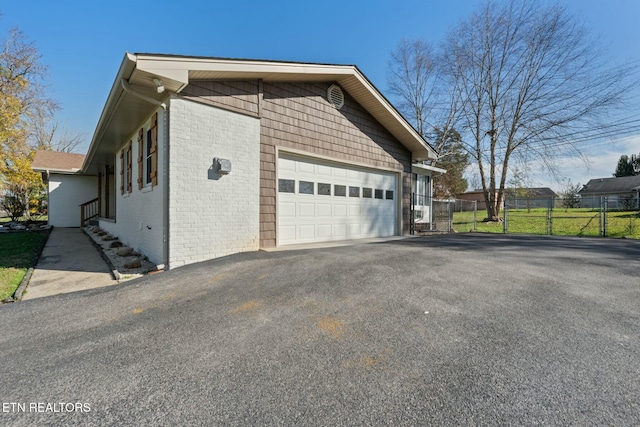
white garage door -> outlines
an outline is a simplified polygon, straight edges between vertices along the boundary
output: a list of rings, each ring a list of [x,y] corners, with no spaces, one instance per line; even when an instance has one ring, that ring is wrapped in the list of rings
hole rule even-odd
[[[281,154],[278,160],[278,245],[374,237],[391,236],[397,234],[397,197],[396,174],[387,172],[355,167],[285,154]]]

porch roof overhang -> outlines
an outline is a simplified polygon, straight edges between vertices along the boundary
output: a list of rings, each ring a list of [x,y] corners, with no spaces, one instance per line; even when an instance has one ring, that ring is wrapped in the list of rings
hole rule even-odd
[[[46,150],[37,150],[30,168],[36,172],[40,172],[62,174],[81,174],[81,169],[86,157],[82,154],[61,152]]]
[[[336,82],[360,104],[411,152],[413,161],[436,160],[437,153],[360,71],[356,66],[222,58],[181,56],[143,53],[137,54],[126,53],[111,89],[96,128],[82,169],[83,173],[97,173],[105,166],[113,163],[113,155],[142,122],[161,104],[173,94],[179,94],[192,80],[225,80],[260,79],[265,81]],[[166,90],[161,93],[157,93],[155,79],[159,79]],[[136,94],[126,90],[125,86],[131,88]]]
[[[436,176],[445,174],[447,171],[444,169],[433,166],[418,163],[414,163],[412,166],[412,172],[418,174],[425,175],[429,175]]]

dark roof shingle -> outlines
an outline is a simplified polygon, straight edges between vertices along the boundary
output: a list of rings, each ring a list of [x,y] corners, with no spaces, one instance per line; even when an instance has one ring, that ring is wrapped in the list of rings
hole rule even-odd
[[[604,194],[625,193],[637,190],[640,185],[640,175],[636,176],[618,177],[591,179],[578,193],[584,195],[587,194]]]

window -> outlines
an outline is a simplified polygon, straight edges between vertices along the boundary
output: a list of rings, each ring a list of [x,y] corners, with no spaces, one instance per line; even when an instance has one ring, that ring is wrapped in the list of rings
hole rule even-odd
[[[365,198],[372,198],[372,189],[370,188],[363,188],[362,194],[363,193],[362,197]]]
[[[384,194],[384,191],[380,189],[376,189],[375,192],[375,198],[378,199],[383,199]]]
[[[137,141],[137,164],[138,176],[137,181],[139,190],[146,186],[154,186],[158,184],[157,175],[157,165],[158,161],[157,156],[157,121],[158,115],[156,112],[152,117],[149,129],[145,132],[143,127],[138,130]]]
[[[122,168],[121,172],[122,180],[121,192],[124,194],[126,192],[131,194],[132,188],[132,144],[131,142],[123,149],[122,156],[122,162],[121,164]]]
[[[360,197],[360,187],[356,187],[350,186],[349,189],[349,197]]]
[[[390,190],[386,190],[386,199],[389,200],[393,200],[394,196],[394,191]]]
[[[295,180],[283,179],[279,179],[279,192],[284,193],[294,193],[295,191]]]
[[[318,183],[318,195],[331,195],[331,186],[330,184],[322,183]]]
[[[137,181],[139,190],[143,188],[144,184],[144,166],[143,168],[144,162],[144,131],[141,127],[138,132],[137,147],[138,156],[137,161],[138,177]]]
[[[152,181],[152,129],[148,129],[146,137],[145,152],[145,183],[149,185]]]
[[[158,114],[157,112],[152,116],[151,125],[151,132],[150,142],[151,163],[150,168],[151,185],[154,186],[158,184]]]
[[[346,186],[344,185],[334,185],[334,196],[346,197]]]
[[[314,193],[314,182],[303,181],[299,181],[299,194],[309,194],[313,195]]]
[[[125,167],[125,160],[124,156],[125,150],[123,149],[120,153],[120,183],[120,193],[124,195],[125,183],[125,173],[124,175]]]

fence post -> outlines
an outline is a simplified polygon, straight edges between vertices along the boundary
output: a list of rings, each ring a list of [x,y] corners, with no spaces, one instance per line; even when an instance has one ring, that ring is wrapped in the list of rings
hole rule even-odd
[[[474,200],[474,207],[473,226],[473,231],[476,232],[477,230],[477,200]]]
[[[507,234],[508,230],[508,206],[506,202],[505,201],[503,212],[504,210],[503,229],[503,233],[506,234]]]
[[[451,204],[450,199],[447,199],[447,216],[448,228],[447,232],[450,233],[451,231],[452,225],[452,221]]]
[[[599,236],[602,237],[603,235],[603,205],[604,201],[603,200],[603,196],[600,196],[598,215],[599,223]]]
[[[415,233],[415,193],[411,193],[410,214],[410,235],[414,235]]]
[[[604,199],[603,214],[603,237],[607,237],[608,231],[608,199],[605,195]]]
[[[548,225],[548,233],[549,235],[553,235],[553,205],[554,201],[551,197],[548,200],[548,221],[547,219]]]

